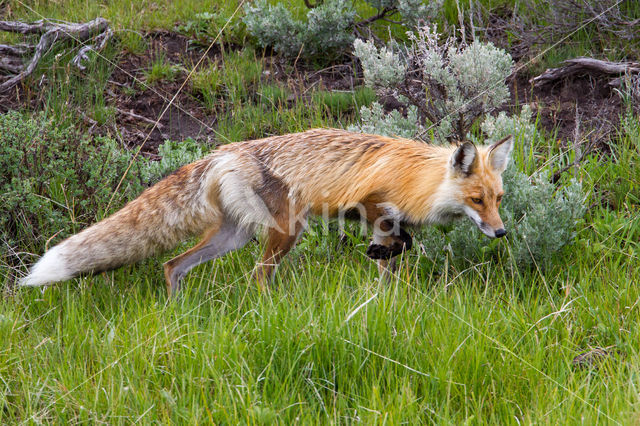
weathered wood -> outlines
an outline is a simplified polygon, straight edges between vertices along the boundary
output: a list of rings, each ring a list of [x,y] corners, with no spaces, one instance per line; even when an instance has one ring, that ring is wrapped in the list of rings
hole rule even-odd
[[[0,84],[0,93],[9,90],[32,73],[45,53],[55,44],[71,39],[80,42],[84,42],[99,34],[96,44],[99,48],[103,48],[111,34],[106,20],[102,18],[98,18],[86,23],[60,23],[41,20],[34,23],[27,23],[7,21],[0,21],[0,31],[28,34],[43,34],[35,47],[22,44],[13,46],[2,45],[0,52],[7,56],[16,57],[34,49],[33,56],[27,65],[17,67],[15,63],[9,60],[0,60],[0,68],[14,75]],[[84,46],[72,62],[82,68],[81,61],[86,59],[88,50],[92,50],[94,46]]]
[[[618,76],[628,73],[640,73],[640,63],[634,62],[613,62],[584,57],[564,61],[563,67],[548,69],[540,75],[530,79],[530,83],[539,86],[579,73],[605,74]]]
[[[88,52],[93,51],[101,51],[106,45],[109,39],[113,36],[113,31],[108,28],[98,35],[94,40],[94,44],[90,45],[86,45],[81,48],[76,56],[72,59],[72,63],[81,70],[85,70],[87,68],[81,62],[88,60]]]
[[[4,57],[0,56],[0,72],[7,72],[11,74],[16,74],[22,71],[23,67],[22,62],[19,58],[11,57]]]
[[[28,53],[33,50],[34,46],[26,44],[6,45],[0,43],[0,54],[5,55],[21,56]]]

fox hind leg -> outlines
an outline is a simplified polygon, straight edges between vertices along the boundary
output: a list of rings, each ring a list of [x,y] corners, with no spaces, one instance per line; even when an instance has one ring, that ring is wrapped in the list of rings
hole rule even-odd
[[[294,247],[297,240],[304,229],[303,223],[297,222],[293,233],[288,233],[272,228],[268,229],[265,251],[261,262],[256,265],[253,275],[262,290],[266,289],[266,284],[271,278],[275,269],[285,255]]]
[[[207,261],[220,257],[229,252],[243,247],[252,237],[252,233],[227,220],[223,220],[223,222],[213,227],[206,232],[201,240],[197,245],[183,253],[168,261],[164,265],[164,270],[167,287],[169,295],[176,295],[180,288],[180,282],[186,273],[194,267]]]

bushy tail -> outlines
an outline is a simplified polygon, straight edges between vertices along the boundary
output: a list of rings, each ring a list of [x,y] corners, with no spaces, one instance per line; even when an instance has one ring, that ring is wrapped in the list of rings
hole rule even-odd
[[[59,281],[63,281],[73,277],[76,274],[70,269],[61,253],[60,246],[56,246],[46,252],[44,256],[33,266],[28,276],[19,281],[20,286],[39,286]]]
[[[20,285],[25,286],[39,286],[69,279],[81,273],[90,272],[98,272],[116,268],[122,265],[135,262],[151,255],[161,248],[169,248],[178,242],[171,236],[161,236],[158,231],[164,228],[164,218],[160,216],[154,217],[147,216],[142,223],[134,218],[136,200],[131,204],[127,205],[123,210],[69,238],[46,252],[43,256],[32,268],[28,276],[21,280]]]
[[[81,273],[100,272],[138,261],[164,250],[172,249],[176,244],[189,236],[200,233],[207,229],[220,213],[218,207],[209,203],[203,183],[204,179],[193,169],[197,162],[182,168],[146,191],[115,214],[71,237],[49,250],[42,257],[32,268],[29,274],[19,282],[23,286],[39,286],[69,279]]]

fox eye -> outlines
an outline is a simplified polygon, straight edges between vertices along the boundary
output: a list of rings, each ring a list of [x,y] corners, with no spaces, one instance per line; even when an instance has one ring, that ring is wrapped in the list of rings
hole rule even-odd
[[[471,199],[473,203],[480,205],[483,204],[483,200],[481,198],[477,198],[473,197]]]

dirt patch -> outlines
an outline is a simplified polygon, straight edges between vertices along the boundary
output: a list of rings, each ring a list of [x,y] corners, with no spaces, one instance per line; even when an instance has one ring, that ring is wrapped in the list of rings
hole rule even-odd
[[[587,74],[579,74],[551,84],[547,84],[540,87],[532,87],[529,81],[530,76],[520,75],[510,81],[510,88],[512,95],[512,105],[527,103],[531,106],[535,114],[539,114],[541,126],[564,144],[568,141],[580,140],[585,138],[596,143],[598,148],[607,150],[608,144],[619,122],[622,109],[621,97],[608,85],[610,77]]]
[[[161,31],[147,34],[145,38],[148,45],[147,51],[140,55],[125,53],[120,55],[105,88],[106,105],[114,110],[115,120],[107,120],[105,125],[100,125],[90,118],[84,117],[92,133],[117,135],[125,145],[133,148],[143,144],[142,152],[151,156],[157,153],[157,147],[167,139],[178,140],[192,138],[198,141],[212,143],[216,139],[214,130],[217,124],[217,114],[225,111],[208,111],[192,92],[189,82],[181,88],[190,70],[203,56],[205,48],[182,35],[173,32]],[[534,89],[529,82],[530,75],[518,74],[509,83],[512,96],[511,103],[503,108],[508,111],[527,103],[540,115],[540,124],[564,143],[585,137],[605,148],[617,126],[622,108],[620,97],[607,84],[609,79],[603,76],[579,75]],[[285,85],[291,90],[290,103],[303,102],[315,90],[353,90],[362,84],[362,76],[354,72],[354,63],[349,61],[319,70],[302,63],[293,64],[275,56],[266,56],[263,63],[263,82],[270,81]],[[33,95],[37,88],[20,86],[0,96],[0,112],[15,109],[27,108],[36,110],[44,105],[43,97]],[[173,65],[173,78],[166,78],[153,82],[148,81],[148,70],[158,61]],[[201,68],[221,59],[220,46],[216,45],[204,56]],[[47,83],[44,77],[35,84],[41,86]],[[151,131],[157,119],[159,125]]]
[[[197,46],[192,48],[189,38],[176,33],[163,31],[146,34],[145,38],[149,47],[143,55],[124,53],[116,58],[112,73],[108,78],[104,93],[106,108],[112,108],[114,119],[107,119],[104,124],[99,124],[90,112],[78,109],[77,113],[85,122],[90,133],[116,135],[126,146],[135,147],[145,143],[141,151],[152,156],[157,152],[157,147],[167,139],[180,140],[191,138],[200,141],[210,142],[215,139],[213,130],[216,123],[216,116],[205,109],[199,100],[192,94],[189,82],[181,88],[189,72],[204,54],[205,49]],[[13,109],[39,110],[47,105],[46,90],[41,90],[49,84],[47,75],[35,76],[28,85],[19,85],[7,92],[0,95],[0,113]],[[147,76],[150,68],[156,60],[172,65],[172,78],[149,82]],[[214,46],[204,58],[200,66],[205,66],[219,57],[220,53],[219,47]],[[158,127],[152,129],[157,119]],[[74,73],[80,72],[72,69]]]
[[[354,90],[357,86],[362,85],[362,77],[353,73],[354,65],[351,61],[347,63],[333,65],[319,70],[302,63],[296,63],[292,66],[287,60],[274,56],[265,58],[266,77],[271,80],[278,82],[287,86],[293,92],[293,96],[297,99],[303,98],[314,90],[343,91],[350,90]]]
[[[204,54],[203,50],[190,48],[189,39],[179,34],[167,32],[156,32],[148,35],[149,50],[146,55],[123,54],[112,74],[106,92],[110,104],[116,108],[117,126],[122,133],[127,144],[131,146],[138,146],[144,142],[142,151],[148,153],[157,153],[157,147],[167,139],[180,140],[191,138],[200,141],[211,142],[215,139],[213,131],[216,121],[216,116],[207,111],[192,94],[188,83],[181,88],[190,70]],[[173,66],[174,74],[173,79],[162,79],[152,83],[147,81],[146,72],[158,58]],[[219,55],[219,50],[214,48],[209,51],[200,66],[205,66]],[[160,117],[158,126],[149,134],[154,122]]]

